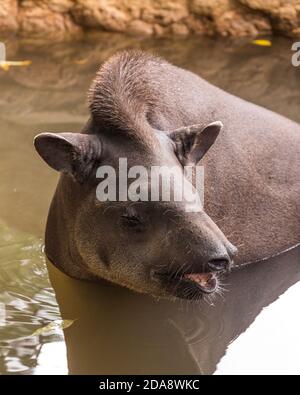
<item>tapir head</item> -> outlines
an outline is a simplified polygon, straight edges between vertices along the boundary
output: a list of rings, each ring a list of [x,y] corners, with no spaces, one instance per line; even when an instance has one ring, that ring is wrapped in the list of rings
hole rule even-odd
[[[88,124],[82,133],[41,133],[35,139],[35,147],[40,156],[54,169],[62,173],[61,179],[54,200],[55,210],[50,211],[48,222],[48,239],[54,240],[70,254],[75,275],[82,278],[80,271],[87,271],[95,277],[105,279],[141,292],[159,296],[174,296],[190,299],[195,299],[218,290],[218,275],[230,268],[235,249],[214,222],[204,211],[199,199],[194,200],[194,210],[187,209],[192,193],[197,196],[192,182],[186,179],[184,172],[185,164],[194,167],[202,158],[215,141],[222,127],[221,122],[215,122],[205,126],[194,125],[167,132],[151,129],[151,141],[130,138],[126,135],[102,132],[93,119]],[[161,191],[153,200],[151,193],[153,174],[150,170],[154,167],[163,169],[162,174],[172,167],[173,176],[170,199],[162,199]],[[179,199],[175,200],[175,191],[181,186],[182,180],[187,192]],[[125,180],[120,167],[120,158],[126,159]],[[46,237],[46,251],[48,256],[56,256],[50,249],[56,248],[47,246]],[[120,190],[120,182],[123,186],[126,181],[126,199]],[[136,166],[143,166],[145,173],[142,178]],[[134,198],[128,199],[129,190],[135,190]],[[116,173],[109,180],[109,169]],[[140,183],[136,188],[137,178],[133,176],[140,175]],[[63,268],[65,262],[53,262]],[[101,193],[105,195],[107,199],[101,199]]]

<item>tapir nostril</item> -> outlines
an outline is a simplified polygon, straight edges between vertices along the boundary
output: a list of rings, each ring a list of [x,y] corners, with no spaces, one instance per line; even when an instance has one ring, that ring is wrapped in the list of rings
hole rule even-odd
[[[208,266],[210,270],[215,271],[223,271],[229,269],[230,265],[230,261],[229,259],[224,257],[224,258],[213,259],[208,262]]]

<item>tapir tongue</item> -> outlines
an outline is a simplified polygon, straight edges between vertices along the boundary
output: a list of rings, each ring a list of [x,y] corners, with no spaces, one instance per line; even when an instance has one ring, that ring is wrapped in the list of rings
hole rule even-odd
[[[209,273],[187,273],[189,274],[184,274],[183,279],[191,281],[197,283],[203,290],[208,291],[213,290],[216,286],[216,280],[213,274]]]

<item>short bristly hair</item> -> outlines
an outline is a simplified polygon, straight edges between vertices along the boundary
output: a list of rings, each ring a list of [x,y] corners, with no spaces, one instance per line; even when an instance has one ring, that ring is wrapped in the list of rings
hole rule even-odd
[[[141,140],[147,145],[152,139],[151,127],[148,122],[148,117],[160,101],[159,82],[159,78],[157,78],[161,72],[162,64],[166,62],[157,57],[145,52],[132,50],[120,52],[108,59],[100,68],[89,90],[88,95],[89,106],[91,113],[96,121],[101,125],[110,128],[116,132],[122,132],[127,134],[129,138]]]

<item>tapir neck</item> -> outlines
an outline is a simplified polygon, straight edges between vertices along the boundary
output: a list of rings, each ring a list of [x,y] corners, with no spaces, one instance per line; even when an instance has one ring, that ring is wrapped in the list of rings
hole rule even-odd
[[[67,274],[72,277],[87,280],[95,280],[94,276],[90,273],[81,258],[74,241],[74,223],[76,212],[76,208],[74,200],[72,198],[72,192],[73,181],[70,177],[63,174],[61,177],[52,200],[48,215],[45,238],[45,251],[48,258],[54,265]],[[65,192],[69,190],[69,194]]]

